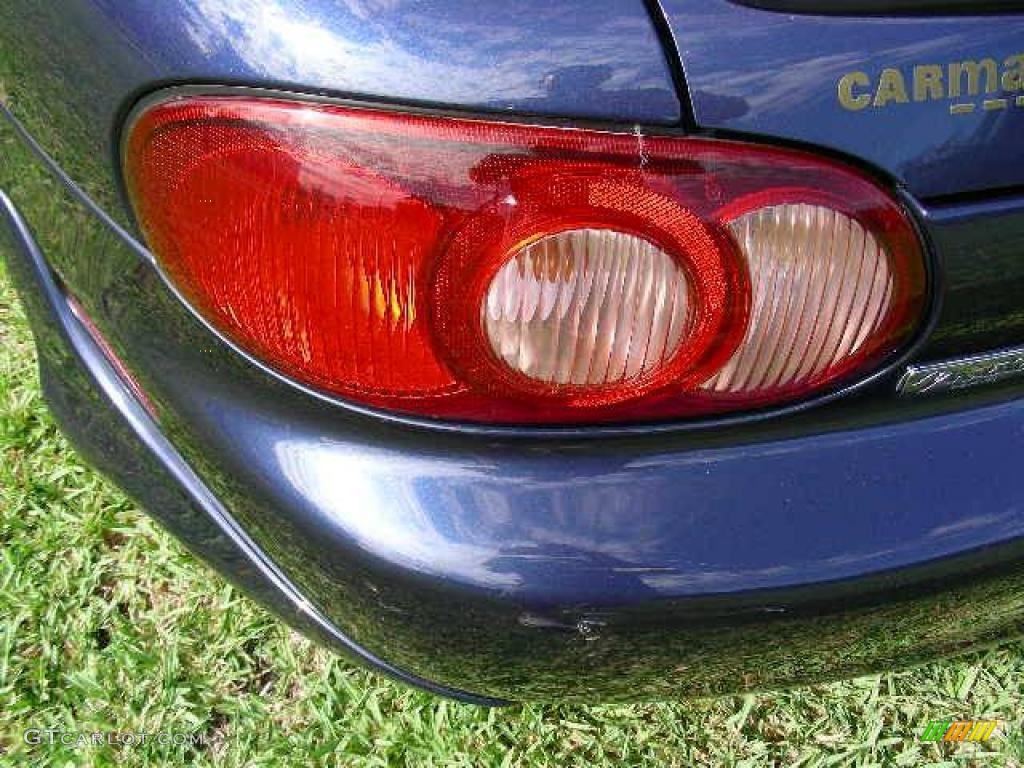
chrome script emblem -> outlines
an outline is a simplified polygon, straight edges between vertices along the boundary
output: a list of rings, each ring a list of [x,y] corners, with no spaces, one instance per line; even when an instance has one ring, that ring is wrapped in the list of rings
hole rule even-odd
[[[898,392],[907,395],[937,393],[963,389],[1024,376],[1024,347],[922,365],[908,367],[898,385]]]

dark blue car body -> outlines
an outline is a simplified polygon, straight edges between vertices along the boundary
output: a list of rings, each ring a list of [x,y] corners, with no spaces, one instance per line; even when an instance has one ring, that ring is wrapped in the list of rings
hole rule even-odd
[[[652,698],[788,685],[905,665],[1016,636],[1024,618],[1024,157],[1024,87],[1004,73],[1004,63],[1024,53],[1024,15],[1020,11],[796,14],[722,0],[508,2],[453,0],[81,0],[8,0],[0,9],[0,79],[6,92],[0,182],[5,253],[36,333],[45,394],[74,444],[202,558],[301,629],[401,679],[447,695],[485,703],[534,698]],[[538,430],[428,423],[366,410],[311,391],[238,352],[196,318],[155,270],[121,193],[119,148],[126,117],[143,97],[182,90],[244,88],[430,111],[671,135],[693,134],[799,146],[857,164],[895,191],[914,213],[934,263],[931,310],[911,349],[860,383],[795,406],[702,423]],[[990,60],[999,66],[998,92],[913,96],[914,67]],[[960,381],[927,394],[899,387],[909,369],[961,358]],[[886,69],[899,71],[910,92],[906,100],[877,98],[876,86]],[[50,171],[47,180],[18,171],[29,162]]]

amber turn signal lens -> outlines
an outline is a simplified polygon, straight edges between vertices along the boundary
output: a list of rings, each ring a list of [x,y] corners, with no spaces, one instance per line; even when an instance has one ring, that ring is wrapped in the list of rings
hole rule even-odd
[[[200,315],[240,348],[288,378],[356,403],[423,417],[492,423],[571,424],[673,419],[775,405],[805,397],[868,373],[905,344],[920,319],[926,297],[924,256],[913,226],[894,197],[858,171],[808,153],[723,141],[655,137],[416,115],[333,105],[233,96],[200,96],[159,102],[141,110],[129,125],[124,148],[125,179],[140,226],[163,271]]]

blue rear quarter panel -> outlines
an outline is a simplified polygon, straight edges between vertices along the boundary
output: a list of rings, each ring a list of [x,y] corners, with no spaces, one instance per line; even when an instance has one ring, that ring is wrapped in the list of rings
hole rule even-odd
[[[884,171],[921,199],[1024,186],[1024,103],[1017,104],[1016,96],[1024,94],[1024,84],[1004,94],[1000,82],[1006,69],[1024,73],[1024,61],[1006,68],[1008,59],[1024,56],[1024,15],[864,17],[860,18],[773,13],[723,0],[665,0],[663,4],[671,23],[685,70],[696,122],[703,127],[804,142],[840,152]],[[883,71],[896,70],[906,90],[906,103],[883,99],[884,104],[851,111],[840,106],[837,84],[850,72],[863,72],[871,84],[857,87],[855,94],[869,94],[874,102]],[[988,59],[997,66],[993,92],[968,92],[967,76],[961,76],[961,96],[950,96],[949,64]],[[945,98],[915,99],[913,67],[934,64],[942,68]],[[1006,109],[988,111],[983,108],[985,98],[1009,97]],[[950,109],[956,102],[974,106],[970,114],[952,115]]]

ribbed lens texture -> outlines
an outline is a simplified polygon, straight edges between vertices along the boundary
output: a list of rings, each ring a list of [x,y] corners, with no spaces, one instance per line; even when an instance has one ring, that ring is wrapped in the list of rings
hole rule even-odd
[[[852,218],[830,208],[808,204],[785,204],[758,209],[731,222],[730,228],[747,259],[752,290],[752,305],[748,329],[735,354],[717,375],[705,384],[705,389],[734,393],[785,388],[812,381],[857,353],[868,338],[883,324],[894,288],[894,276],[889,255],[874,237]]]
[[[687,276],[671,256],[642,238],[606,229],[579,229],[545,237],[522,249],[497,272],[488,289],[483,310],[485,329],[493,351],[513,370],[539,382],[595,387],[639,379],[668,359],[679,348],[692,322]]]
[[[422,393],[441,391],[453,381],[433,356],[419,308],[418,275],[438,227],[438,216],[429,207],[386,179],[329,154],[306,164],[275,138],[255,137],[238,125],[214,126],[205,134],[169,133],[154,142],[154,149],[175,160],[167,168],[148,177],[140,209],[154,245],[169,260],[168,271],[203,311],[249,350],[275,360],[284,371],[311,374],[318,385],[343,381],[351,392],[390,392],[397,388]],[[208,144],[219,150],[201,163],[188,160],[200,156]],[[186,213],[175,206],[175,201],[197,201]]]

